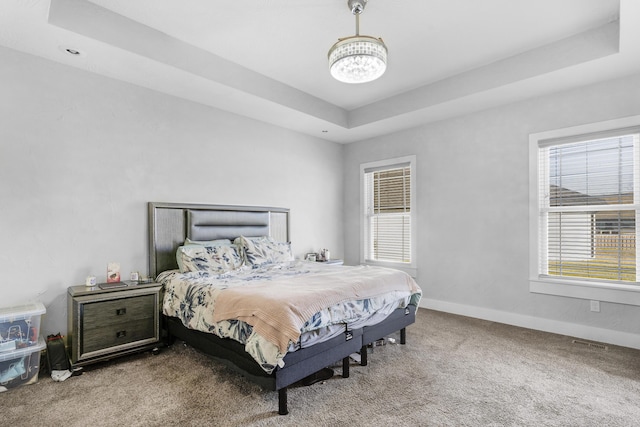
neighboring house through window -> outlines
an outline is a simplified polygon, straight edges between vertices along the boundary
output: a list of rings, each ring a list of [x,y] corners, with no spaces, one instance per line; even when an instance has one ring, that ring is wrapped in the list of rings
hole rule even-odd
[[[532,251],[530,263],[530,276],[531,290],[535,292],[640,305],[640,288],[638,284],[640,263],[636,243],[639,232],[640,204],[640,116],[532,135],[531,136],[531,202],[530,231]]]
[[[415,156],[404,157],[369,163],[361,164],[361,187],[362,191],[361,202],[362,219],[361,236],[361,262],[369,264],[380,264],[400,268],[415,276],[415,245],[416,215],[415,192]]]

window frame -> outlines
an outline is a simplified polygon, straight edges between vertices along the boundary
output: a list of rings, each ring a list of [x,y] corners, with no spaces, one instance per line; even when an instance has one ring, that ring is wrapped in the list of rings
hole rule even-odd
[[[618,303],[640,306],[640,280],[636,278],[638,284],[629,284],[589,279],[565,279],[558,277],[540,275],[540,260],[539,253],[541,241],[540,236],[544,232],[539,226],[540,201],[539,194],[539,151],[541,146],[548,145],[549,140],[577,141],[616,131],[640,126],[640,116],[632,116],[623,118],[577,126],[531,134],[529,136],[529,245],[530,249],[529,260],[529,292],[559,296]],[[634,174],[634,186],[636,193],[640,188],[640,174]],[[639,162],[636,148],[634,154],[634,161]],[[640,254],[640,249],[636,248],[636,259]],[[635,217],[638,218],[638,210]],[[636,223],[640,228],[640,223]]]
[[[416,190],[417,186],[416,177],[416,155],[405,156],[360,164],[360,263],[366,265],[376,265],[394,268],[402,270],[414,277],[417,277],[417,211]],[[366,256],[368,252],[367,241],[366,237],[368,232],[368,221],[366,197],[365,184],[365,171],[372,169],[391,169],[408,164],[410,168],[410,221],[411,225],[410,238],[410,251],[411,263],[405,263],[389,261],[368,260]]]

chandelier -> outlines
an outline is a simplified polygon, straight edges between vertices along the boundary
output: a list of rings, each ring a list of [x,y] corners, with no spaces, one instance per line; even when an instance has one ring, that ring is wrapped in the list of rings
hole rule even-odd
[[[356,35],[340,39],[329,49],[328,56],[331,75],[339,81],[347,83],[364,83],[372,81],[378,78],[385,72],[387,64],[387,48],[382,39],[369,36],[359,35],[359,18],[368,0],[347,0],[348,6],[356,18]]]

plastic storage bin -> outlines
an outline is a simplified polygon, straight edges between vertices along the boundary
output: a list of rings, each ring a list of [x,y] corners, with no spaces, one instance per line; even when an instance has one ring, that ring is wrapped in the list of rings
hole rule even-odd
[[[32,303],[32,304],[10,307],[0,308],[0,355],[6,352],[9,352],[28,347],[39,345],[38,338],[40,334],[40,329],[41,315],[45,313],[46,309],[42,303]]]
[[[0,353],[0,392],[23,385],[37,382],[40,364],[41,355],[41,351],[45,349],[46,344],[43,338],[40,336],[35,345],[8,352],[4,352]]]

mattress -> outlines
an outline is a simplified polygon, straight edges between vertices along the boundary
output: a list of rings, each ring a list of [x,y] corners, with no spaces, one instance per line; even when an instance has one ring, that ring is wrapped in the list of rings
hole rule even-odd
[[[217,335],[222,338],[230,338],[243,344],[246,350],[265,372],[270,373],[278,366],[283,366],[283,359],[287,352],[308,347],[330,339],[344,332],[345,328],[354,329],[379,323],[396,309],[412,304],[417,305],[421,297],[421,290],[409,276],[400,271],[387,269],[380,267],[346,266],[294,261],[292,262],[267,264],[256,268],[246,266],[219,274],[207,271],[181,273],[177,270],[166,271],[157,276],[157,282],[164,284],[163,315],[179,318],[183,325],[188,328]],[[252,316],[223,319],[215,319],[216,305],[225,291],[242,287],[244,291],[252,288],[273,289],[274,296],[293,283],[304,291],[305,283],[314,283],[317,288],[308,292],[318,292],[317,287],[330,289],[339,286],[344,293],[345,286],[354,291],[350,298],[341,298],[337,303],[328,303],[308,317],[299,327],[299,336],[284,348],[276,342],[258,331]],[[367,280],[377,277],[395,277],[388,291],[364,298],[362,290],[367,288]],[[228,307],[219,306],[218,310],[228,311]],[[296,310],[296,302],[289,301],[290,305]],[[344,277],[356,278],[348,281]]]

